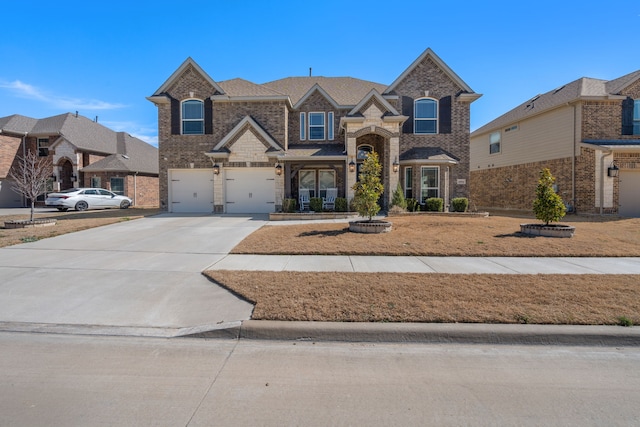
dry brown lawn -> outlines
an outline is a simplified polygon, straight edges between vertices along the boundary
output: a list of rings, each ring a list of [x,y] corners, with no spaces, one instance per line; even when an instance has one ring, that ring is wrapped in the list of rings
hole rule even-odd
[[[349,232],[347,223],[321,223],[297,225],[277,225],[264,227],[254,233],[233,249],[232,253],[271,254],[319,254],[457,256],[640,256],[640,218],[622,219],[573,216],[562,222],[576,226],[576,234],[571,238],[528,237],[519,233],[521,223],[540,222],[532,218],[524,218],[501,216],[474,216],[456,217],[421,215],[388,217],[393,224],[393,230],[389,233],[370,235]]]
[[[8,229],[4,228],[4,220],[17,220],[29,219],[29,215],[22,215],[0,216],[0,247],[4,247],[16,244],[33,241],[82,230],[157,214],[159,209],[150,209],[130,208],[128,209],[117,209],[95,210],[80,212],[71,211],[67,212],[56,212],[38,213],[34,217],[38,219],[47,218],[55,218],[58,222],[53,226],[28,228]]]
[[[255,304],[253,319],[326,321],[518,323],[561,324],[616,324],[623,317],[640,324],[640,275],[454,275],[440,274],[259,272],[208,271],[209,277]],[[255,232],[233,249],[232,253],[277,254],[322,254],[459,256],[640,256],[640,219],[568,217],[565,222],[576,226],[576,234],[570,239],[522,236],[519,232],[521,223],[538,222],[534,218],[501,216],[471,217],[414,215],[390,217],[394,229],[389,233],[374,235],[349,233],[347,223],[325,223],[267,226]]]
[[[623,316],[636,324],[640,323],[640,275],[476,275],[367,273],[329,273],[221,271],[207,271],[206,276],[255,304],[252,319],[266,320],[360,322],[441,322],[492,323],[579,324],[618,324]]]

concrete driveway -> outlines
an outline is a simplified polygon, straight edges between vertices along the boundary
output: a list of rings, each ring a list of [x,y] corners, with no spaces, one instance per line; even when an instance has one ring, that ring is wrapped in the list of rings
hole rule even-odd
[[[222,258],[240,241],[267,222],[267,216],[215,216],[162,214],[157,216],[130,221],[0,249],[0,329],[61,331],[89,329],[91,333],[128,334],[155,336],[177,336],[186,329],[221,329],[250,318],[253,306],[212,283],[199,273]]]

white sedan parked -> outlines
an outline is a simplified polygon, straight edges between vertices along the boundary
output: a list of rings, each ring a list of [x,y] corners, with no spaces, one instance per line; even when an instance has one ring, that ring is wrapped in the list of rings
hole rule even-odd
[[[107,190],[98,188],[71,188],[60,192],[48,194],[44,204],[48,207],[54,207],[61,211],[66,211],[69,209],[74,209],[78,211],[83,211],[89,209],[115,208],[126,209],[132,204],[132,200],[127,197],[119,195]]]

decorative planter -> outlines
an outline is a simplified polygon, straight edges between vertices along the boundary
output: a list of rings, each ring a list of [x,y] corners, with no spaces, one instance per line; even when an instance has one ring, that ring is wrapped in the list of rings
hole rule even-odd
[[[4,224],[5,229],[26,228],[52,226],[56,224],[56,219],[36,219],[32,221],[28,220],[13,220],[5,221]]]
[[[575,227],[568,225],[551,224],[547,225],[541,224],[521,224],[521,233],[531,235],[550,237],[554,237],[569,238],[573,236],[575,231]]]
[[[359,221],[353,221],[349,222],[349,231],[353,232],[362,233],[383,233],[391,231],[392,227],[392,223],[387,221],[379,220],[374,220],[370,221],[366,220],[361,220]]]

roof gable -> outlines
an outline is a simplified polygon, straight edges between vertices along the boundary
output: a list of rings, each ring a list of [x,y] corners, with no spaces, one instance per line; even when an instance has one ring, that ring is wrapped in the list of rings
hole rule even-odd
[[[369,81],[348,77],[333,77],[311,76],[309,77],[290,77],[270,82],[264,83],[263,86],[289,96],[291,100],[292,104],[296,105],[304,97],[309,95],[309,93],[316,85],[322,88],[326,95],[338,105],[344,107],[353,107],[368,93],[375,88],[378,92],[382,92],[386,87],[385,85]]]
[[[371,102],[375,103],[380,106],[383,113],[389,113],[396,116],[399,115],[398,111],[375,89],[373,89],[347,114],[351,116],[355,114],[362,113]]]
[[[427,48],[399,77],[384,90],[383,94],[389,94],[419,65],[429,58],[457,85],[465,92],[472,93],[474,92],[456,73],[429,48]]]
[[[228,144],[234,142],[236,138],[248,128],[251,129],[259,135],[268,145],[266,148],[272,151],[274,150],[281,151],[282,149],[278,144],[254,119],[249,116],[245,116],[220,142],[216,145],[212,151],[219,151],[225,149]]]
[[[172,75],[155,91],[153,96],[157,96],[162,94],[166,92],[180,77],[190,66],[207,81],[214,89],[222,94],[225,93],[223,89],[189,56]]]
[[[306,102],[313,93],[317,91],[320,95],[324,97],[334,108],[338,109],[340,108],[338,104],[320,85],[316,83],[302,98],[300,98],[298,102],[293,105],[294,109],[297,109]]]

